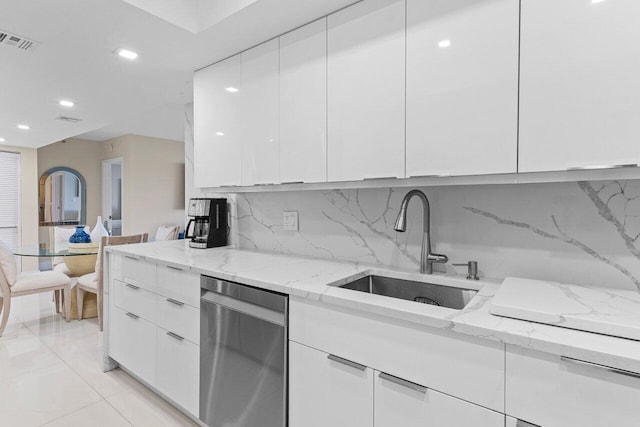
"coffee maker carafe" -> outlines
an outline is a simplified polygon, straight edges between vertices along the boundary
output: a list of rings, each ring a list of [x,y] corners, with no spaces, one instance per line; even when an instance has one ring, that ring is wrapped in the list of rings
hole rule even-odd
[[[188,222],[185,239],[190,237],[189,246],[193,248],[207,248],[218,247],[227,245],[228,230],[227,213],[227,200],[223,198],[190,198],[187,215],[192,218]]]

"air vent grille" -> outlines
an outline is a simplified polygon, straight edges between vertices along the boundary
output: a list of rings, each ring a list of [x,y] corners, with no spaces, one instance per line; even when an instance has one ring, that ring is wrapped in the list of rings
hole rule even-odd
[[[57,119],[55,120],[67,121],[65,122],[76,123],[82,121],[82,119],[65,116],[59,116],[55,118]]]
[[[40,44],[34,41],[21,36],[16,35],[2,30],[0,30],[0,45],[8,47],[13,47],[19,49],[23,51],[30,51],[34,49],[40,45]]]

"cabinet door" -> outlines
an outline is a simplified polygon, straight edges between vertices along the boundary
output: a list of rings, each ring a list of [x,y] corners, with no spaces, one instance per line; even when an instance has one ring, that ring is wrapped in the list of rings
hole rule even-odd
[[[328,16],[328,177],[329,181],[343,181],[387,177],[404,177],[405,149],[405,0],[366,0]]]
[[[464,175],[517,172],[517,160],[519,2],[515,0],[457,0],[439,1],[407,0],[407,111],[406,160],[407,176],[434,175]]]
[[[289,341],[289,421],[291,427],[323,427],[330,426],[373,427],[373,370],[334,358],[330,359],[328,354],[294,342]]]
[[[133,313],[124,311],[116,307],[112,306],[110,310],[109,333],[109,356],[153,387],[156,385],[156,326]]]
[[[562,359],[558,356],[508,346],[506,358],[506,410],[508,415],[545,427],[598,427],[605,426],[628,427],[638,427],[640,417],[640,378],[613,371],[605,367],[572,360]]]
[[[324,182],[327,178],[327,151],[326,147],[327,117],[327,62],[326,17],[282,36],[280,42],[280,182]]]
[[[241,93],[242,105],[242,185],[279,183],[279,43],[278,39],[274,39],[242,53],[242,89]]]
[[[375,389],[374,418],[376,427],[393,427],[397,426],[410,427],[456,427],[463,426],[486,427],[503,427],[505,420],[503,414],[470,403],[387,374],[375,371]]]
[[[572,168],[606,166],[640,163],[640,78],[640,3],[636,0],[597,1],[593,0],[522,0],[519,171],[526,172],[561,170]]]
[[[240,100],[241,86],[241,55],[237,55],[199,71],[194,74],[194,177],[196,187],[214,187],[241,184],[241,104]]]
[[[198,418],[199,415],[199,346],[170,331],[157,327],[157,389]]]

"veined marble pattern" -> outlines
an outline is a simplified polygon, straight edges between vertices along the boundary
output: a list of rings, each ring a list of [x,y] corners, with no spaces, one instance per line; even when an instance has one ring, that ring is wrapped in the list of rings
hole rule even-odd
[[[640,181],[614,181],[610,182],[595,182],[423,188],[431,203],[432,246],[435,252],[447,254],[453,262],[479,261],[480,273],[486,277],[513,276],[578,284],[629,289],[640,289],[640,250],[636,246],[640,233]],[[409,188],[376,189],[266,193],[246,193],[237,195],[237,226],[232,229],[239,247],[250,249],[415,270],[418,266],[422,232],[422,208],[415,200],[410,203],[407,233],[395,233],[393,226],[402,198]],[[282,211],[299,211],[299,232],[284,231],[282,225]],[[464,267],[434,266],[463,273]]]

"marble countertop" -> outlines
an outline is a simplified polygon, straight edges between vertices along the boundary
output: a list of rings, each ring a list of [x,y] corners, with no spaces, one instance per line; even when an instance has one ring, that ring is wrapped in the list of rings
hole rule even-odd
[[[376,274],[407,279],[424,280],[424,275],[403,271],[366,265],[290,256],[230,248],[190,249],[184,240],[108,247],[107,252],[134,255],[158,264],[184,268],[199,274],[211,275],[224,280],[234,281],[298,297],[310,299],[375,314],[531,349],[578,359],[635,372],[640,372],[640,342],[636,341],[492,315],[490,311],[492,298],[500,287],[501,281],[490,280],[470,281],[463,276],[440,275],[436,274],[429,276],[428,282],[478,290],[477,294],[463,310],[455,310],[343,289],[338,287],[355,279],[371,274]]]

